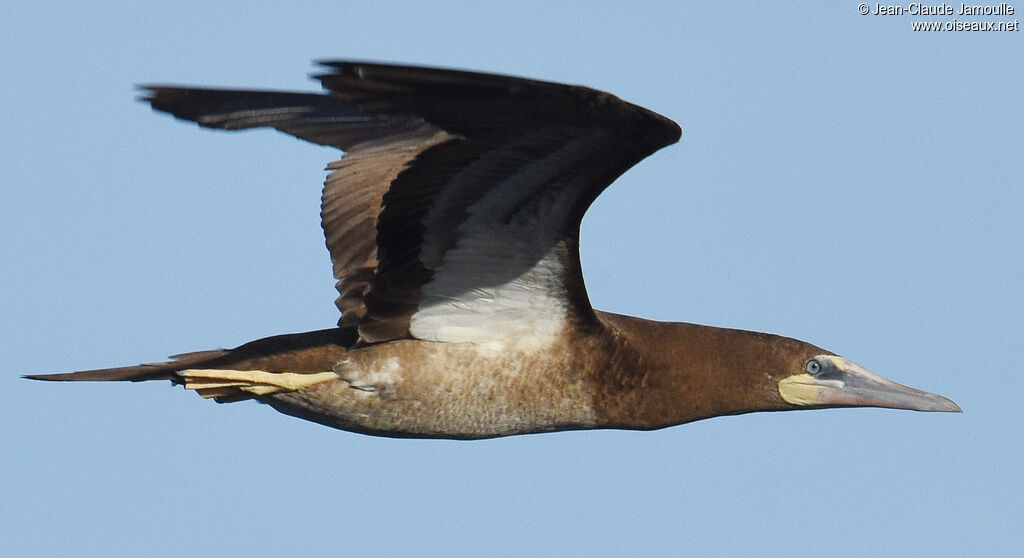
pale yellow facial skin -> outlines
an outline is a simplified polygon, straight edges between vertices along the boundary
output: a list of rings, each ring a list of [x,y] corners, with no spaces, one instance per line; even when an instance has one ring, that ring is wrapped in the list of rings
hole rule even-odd
[[[840,389],[844,386],[843,382],[836,380],[818,380],[809,374],[805,373],[788,377],[780,381],[778,387],[780,394],[785,401],[791,404],[803,406],[813,406],[823,404],[826,386]]]
[[[815,377],[808,373],[802,373],[785,378],[779,382],[778,389],[781,396],[788,403],[801,406],[814,406],[826,404],[829,398],[827,394],[836,390],[841,390],[845,385],[843,381],[836,379],[825,380]],[[825,364],[830,364],[842,370],[854,369],[875,376],[858,365],[844,358],[830,355],[819,355],[814,358]]]

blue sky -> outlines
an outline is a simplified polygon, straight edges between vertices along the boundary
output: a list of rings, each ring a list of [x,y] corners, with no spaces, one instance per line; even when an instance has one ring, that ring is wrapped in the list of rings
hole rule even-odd
[[[734,8],[711,3],[596,4],[331,2],[301,6],[270,1],[250,8],[140,2],[127,9],[60,2],[20,7],[0,20],[0,70],[3,80],[0,246],[0,518],[9,555],[277,556],[282,555],[646,555],[1019,556],[1024,544],[1022,276],[1024,271],[1021,34],[1009,33],[914,33],[911,16],[860,16],[855,2],[807,2]],[[594,307],[619,313],[779,333],[829,348],[897,381],[948,396],[965,408],[962,415],[869,410],[769,413],[714,419],[650,433],[610,431],[547,434],[477,442],[390,440],[331,430],[253,404],[217,405],[161,383],[61,385],[28,382],[18,375],[157,361],[177,352],[232,346],[266,335],[328,327],[335,322],[333,281],[317,218],[322,169],[337,153],[272,132],[220,133],[175,121],[135,101],[135,83],[168,83],[313,90],[311,59],[367,59],[498,72],[593,86],[664,114],[683,125],[683,139],[628,172],[596,202],[582,224],[583,267]]]

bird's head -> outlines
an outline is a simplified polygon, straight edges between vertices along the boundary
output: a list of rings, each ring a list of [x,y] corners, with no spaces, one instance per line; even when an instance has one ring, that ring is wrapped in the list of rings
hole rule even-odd
[[[961,412],[960,407],[948,398],[902,385],[882,377],[845,358],[830,354],[805,354],[789,359],[788,369],[778,383],[778,393],[786,403],[801,408],[850,407],[876,407],[938,412]]]

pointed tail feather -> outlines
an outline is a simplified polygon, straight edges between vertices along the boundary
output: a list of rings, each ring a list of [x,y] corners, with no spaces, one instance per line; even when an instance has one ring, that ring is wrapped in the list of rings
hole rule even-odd
[[[48,381],[132,381],[167,380],[194,390],[204,397],[223,402],[243,400],[284,390],[296,390],[338,377],[332,371],[334,365],[355,342],[357,338],[354,328],[334,328],[325,330],[275,336],[254,341],[230,350],[215,350],[192,352],[173,356],[168,362],[63,373],[25,375],[28,379]]]
[[[182,378],[177,374],[182,370],[207,362],[218,360],[231,352],[227,350],[210,350],[172,356],[170,361],[162,363],[151,363],[132,366],[87,370],[64,373],[23,375],[23,378],[35,380],[50,381],[130,381],[169,380],[176,383],[182,383]]]

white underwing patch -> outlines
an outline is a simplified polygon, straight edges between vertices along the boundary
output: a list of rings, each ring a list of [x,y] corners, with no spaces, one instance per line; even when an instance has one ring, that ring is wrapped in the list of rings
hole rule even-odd
[[[441,195],[423,222],[428,231],[423,250],[423,262],[434,270],[433,279],[422,288],[422,299],[417,312],[410,319],[410,332],[418,339],[448,342],[475,342],[531,336],[534,341],[553,339],[564,327],[569,304],[564,283],[566,263],[574,257],[562,239],[564,223],[576,194],[560,174],[587,155],[600,138],[585,135],[564,143],[547,157],[529,164],[502,182],[489,188],[483,197],[465,209],[468,216],[459,227],[459,235],[455,245],[441,256],[440,246],[431,241],[430,227],[438,227],[457,201],[451,198],[460,188],[454,185],[449,196]],[[455,180],[472,180],[475,172],[472,167]],[[539,141],[563,141],[562,136],[535,137]]]

